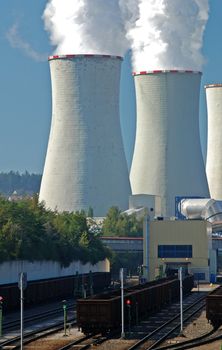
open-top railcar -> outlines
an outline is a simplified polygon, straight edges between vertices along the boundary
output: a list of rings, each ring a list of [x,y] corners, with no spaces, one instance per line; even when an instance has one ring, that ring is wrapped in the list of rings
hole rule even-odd
[[[206,300],[206,316],[209,322],[215,327],[220,326],[222,323],[222,286],[219,287],[215,289],[207,295]]]
[[[112,330],[120,327],[121,321],[121,301],[120,290],[116,290],[108,293],[104,293],[83,299],[77,299],[77,322],[78,326],[85,334],[103,332],[101,333],[106,333]],[[124,305],[128,299],[130,306],[130,316],[132,322],[156,311],[161,308],[161,306],[179,298],[180,293],[179,279],[171,277],[155,281],[125,289],[124,294]],[[193,276],[186,276],[183,281],[183,290],[184,294],[189,293],[193,287]],[[125,317],[127,323],[129,313],[126,305],[125,310]]]

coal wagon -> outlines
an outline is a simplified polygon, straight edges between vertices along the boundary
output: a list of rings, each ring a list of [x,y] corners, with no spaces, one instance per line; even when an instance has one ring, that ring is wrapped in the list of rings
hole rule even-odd
[[[217,327],[221,325],[222,323],[222,286],[221,286],[217,288],[210,293],[208,295],[206,298],[206,317],[211,324],[215,327]]]
[[[34,281],[28,281],[27,286],[24,292],[24,303],[25,307],[35,305],[46,302],[61,300],[65,298],[75,298],[82,297],[83,294],[89,295],[92,293],[97,293],[109,287],[111,282],[111,274],[108,272],[98,272],[90,274],[90,273],[79,275],[75,275],[56,278],[38,280]],[[0,285],[0,294],[3,298],[3,306],[4,310],[15,310],[19,308],[20,304],[20,291],[18,287],[18,283],[14,283],[12,284]]]
[[[180,292],[179,279],[172,277],[141,284],[124,290],[125,319],[128,323],[128,316],[130,315],[131,323],[157,311],[165,304],[171,303],[174,300],[179,299]],[[103,293],[86,298],[77,300],[77,322],[78,326],[85,334],[94,333],[106,333],[120,327],[121,321],[121,301],[120,290],[116,290],[108,293]],[[183,281],[184,285],[183,290],[185,294],[189,293],[193,287],[193,276],[186,276]],[[125,303],[129,303],[128,307]]]

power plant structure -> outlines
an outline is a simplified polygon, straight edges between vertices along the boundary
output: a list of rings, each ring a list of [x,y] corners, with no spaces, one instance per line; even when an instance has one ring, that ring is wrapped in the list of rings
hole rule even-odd
[[[159,70],[157,71],[147,71],[134,73],[136,94],[137,116],[136,138],[130,176],[132,191],[133,194],[146,194],[162,196],[162,214],[165,216],[175,216],[175,197],[209,197],[209,192],[204,164],[201,149],[199,131],[199,97],[201,76],[201,72],[173,70]]]
[[[120,75],[122,58],[118,56],[98,55],[58,55],[49,57],[52,87],[52,116],[51,127],[45,163],[39,197],[39,201],[44,201],[47,208],[54,210],[71,212],[75,211],[93,209],[93,215],[99,217],[105,216],[109,208],[114,205],[125,211],[128,207],[128,199],[131,192],[128,170],[122,140],[119,113],[119,91]]]
[[[206,92],[207,105],[208,119],[208,131],[207,152],[207,156],[206,169],[209,187],[211,197],[218,200],[222,200],[222,138],[221,133],[222,135],[222,84],[213,84],[205,86]]]

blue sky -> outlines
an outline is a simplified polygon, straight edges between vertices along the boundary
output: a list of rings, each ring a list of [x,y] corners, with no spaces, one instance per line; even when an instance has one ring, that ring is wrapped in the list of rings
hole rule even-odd
[[[47,57],[52,51],[47,34],[44,30],[43,22],[41,18],[47,0],[0,0],[0,44],[1,48],[0,81],[1,92],[0,97],[0,116],[1,120],[0,135],[0,171],[17,170],[21,172],[25,171],[41,173],[43,169],[51,118],[51,91],[49,70]],[[206,61],[203,71],[200,105],[200,121],[201,137],[204,155],[206,154],[206,109],[204,85],[210,83],[222,83],[222,0],[210,0],[210,16],[205,33],[203,51]],[[133,80],[131,73],[129,54],[123,63],[121,82],[121,104],[120,108],[123,136],[127,159],[130,165],[133,149],[135,126],[135,100]],[[12,32],[17,34],[17,40],[9,43],[8,34]]]

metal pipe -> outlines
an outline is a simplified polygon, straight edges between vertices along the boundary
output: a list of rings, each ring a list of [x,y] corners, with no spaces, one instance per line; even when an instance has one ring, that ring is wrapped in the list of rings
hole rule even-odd
[[[213,232],[217,232],[222,231],[222,201],[218,201],[210,198],[205,198],[201,199],[197,198],[196,199],[192,198],[193,199],[182,199],[178,206],[178,208],[181,213],[185,218],[190,220],[194,219],[198,220],[205,220],[211,223]]]

